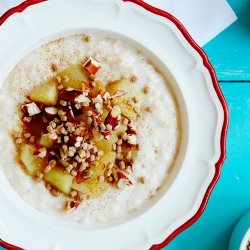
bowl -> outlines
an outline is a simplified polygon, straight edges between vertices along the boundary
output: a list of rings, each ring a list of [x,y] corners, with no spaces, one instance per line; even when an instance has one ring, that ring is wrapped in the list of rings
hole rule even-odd
[[[247,212],[247,213],[243,215],[236,225],[232,233],[229,244],[229,250],[239,249],[240,250],[248,250],[248,248],[246,248],[250,246],[250,211]]]
[[[49,217],[31,207],[20,198],[9,184],[4,174],[0,171],[0,236],[3,246],[10,247],[7,242],[25,249],[45,250],[50,249],[101,249],[160,249],[169,243],[174,237],[194,223],[201,215],[205,208],[212,190],[219,177],[222,164],[225,158],[225,145],[228,122],[228,113],[227,106],[217,81],[215,73],[206,55],[192,39],[188,33],[178,20],[168,13],[152,7],[140,0],[127,1],[107,0],[74,0],[70,1],[64,0],[39,1],[35,0],[26,2],[8,12],[0,21],[0,39],[4,50],[0,50],[0,87],[20,59],[41,45],[56,38],[89,30],[96,30],[112,34],[141,49],[165,77],[170,84],[178,102],[181,119],[181,129],[182,137],[178,155],[170,175],[155,197],[142,209],[108,226],[97,228],[85,228]]]

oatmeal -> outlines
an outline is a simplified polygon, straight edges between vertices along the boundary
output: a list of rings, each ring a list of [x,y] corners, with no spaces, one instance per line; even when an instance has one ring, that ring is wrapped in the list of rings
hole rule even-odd
[[[145,57],[134,48],[122,41],[103,34],[91,33],[87,35],[74,35],[51,42],[39,48],[23,59],[16,67],[7,80],[1,93],[0,106],[1,131],[0,138],[1,143],[5,142],[6,148],[1,150],[1,167],[13,187],[23,199],[42,212],[63,219],[91,225],[122,217],[131,211],[140,209],[157,191],[167,177],[177,154],[180,136],[178,109],[175,99],[164,78]]]

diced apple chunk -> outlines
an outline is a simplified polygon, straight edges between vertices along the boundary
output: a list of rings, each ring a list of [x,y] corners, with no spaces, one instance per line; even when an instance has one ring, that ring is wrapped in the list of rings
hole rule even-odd
[[[110,83],[106,86],[106,90],[111,94],[109,95],[113,95],[117,93],[117,91],[123,91],[124,93],[123,97],[127,99],[127,98],[134,97],[134,90],[132,86],[132,84],[128,79],[124,78],[123,79],[115,81]]]
[[[100,150],[101,150],[106,153],[110,152],[111,150],[112,152],[112,145],[116,143],[118,140],[118,136],[117,138],[116,134],[112,134],[110,135],[108,140],[104,139],[101,140],[96,143],[96,147]]]
[[[114,99],[116,100],[112,100],[114,101],[113,105],[118,105],[120,107],[122,115],[132,120],[135,120],[137,116],[137,114],[134,110],[134,108],[135,106],[128,105],[126,100],[121,99],[119,98]]]
[[[34,153],[36,150],[36,149],[33,145],[27,144],[22,144],[20,148],[19,154],[21,162],[23,163],[28,173],[33,176],[38,172],[41,171],[44,165],[43,159],[40,158],[34,155]]]
[[[68,68],[58,74],[62,79],[62,80],[65,78],[63,77],[68,77],[68,81],[63,81],[63,83],[64,87],[67,88],[82,89],[83,87],[83,83],[85,83],[89,84],[90,82],[89,74],[87,70],[82,67],[83,66],[79,64],[75,64],[68,67]]]
[[[102,164],[103,166],[108,164],[111,163],[113,164],[115,162],[116,156],[116,152],[111,152],[104,154],[99,161],[99,164]]]
[[[94,166],[90,169],[92,169],[94,173],[92,177],[83,182],[79,184],[75,183],[74,181],[72,188],[85,194],[93,197],[97,197],[99,196],[106,191],[108,187],[108,183],[99,181],[99,177],[104,175],[104,166],[109,163],[114,163],[116,157],[116,153],[114,152],[110,152],[106,154],[99,160],[99,164],[96,166]]]
[[[74,177],[72,175],[64,173],[63,169],[59,167],[56,167],[44,175],[44,179],[49,183],[60,191],[66,194],[68,194],[71,190],[72,185]]]
[[[101,91],[102,93],[105,92],[105,85],[102,81],[98,81],[95,83],[95,87],[91,89],[89,93],[91,97],[92,96],[94,97],[97,96]]]
[[[47,82],[42,84],[34,89],[30,94],[30,99],[33,101],[45,104],[46,105],[55,105],[57,102],[58,98],[58,94],[57,85],[54,79],[52,79]]]
[[[119,128],[113,131],[113,133],[117,136],[119,136],[123,133],[121,132],[125,132],[127,130],[127,126],[122,124],[119,125],[121,126],[117,127]]]
[[[106,121],[105,120],[108,115],[110,111],[108,109],[104,108],[103,111],[103,112],[101,116],[102,121]]]
[[[50,139],[48,135],[49,134],[42,134],[40,139],[39,144],[46,147],[47,148],[51,148],[54,144],[53,140]]]
[[[107,190],[108,186],[109,185],[105,182],[100,182],[99,180],[99,176],[103,176],[104,172],[104,170],[103,165],[99,164],[97,166],[90,168],[92,169],[94,173],[92,177],[83,182],[79,184],[78,184],[75,182],[73,183],[72,188],[78,191],[84,193],[82,194],[88,195],[92,197],[97,197],[99,196]]]

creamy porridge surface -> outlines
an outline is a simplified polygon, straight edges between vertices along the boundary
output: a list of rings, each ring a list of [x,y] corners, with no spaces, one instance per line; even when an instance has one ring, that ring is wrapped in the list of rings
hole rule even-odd
[[[7,177],[11,185],[22,198],[37,209],[51,216],[87,225],[106,222],[112,219],[119,218],[134,210],[140,209],[150,197],[155,194],[166,178],[176,156],[180,137],[178,110],[175,100],[164,78],[141,53],[121,40],[99,34],[93,33],[89,42],[84,41],[82,34],[71,36],[51,42],[37,49],[20,61],[6,81],[0,95],[0,146],[0,167]],[[136,125],[139,133],[139,142],[141,146],[134,170],[134,185],[121,190],[110,187],[107,192],[103,194],[98,198],[92,198],[82,203],[74,213],[66,214],[62,212],[62,204],[65,199],[61,197],[56,198],[51,196],[45,188],[43,184],[34,182],[30,176],[26,175],[15,160],[15,147],[10,136],[10,131],[17,128],[19,123],[19,117],[17,113],[17,105],[25,100],[25,94],[33,87],[47,80],[71,64],[83,62],[88,56],[92,56],[102,63],[102,67],[97,74],[97,78],[106,82],[114,81],[123,77],[129,78],[136,75],[138,79],[134,87],[140,91],[147,85],[150,90],[149,94],[145,95],[142,104],[142,108],[151,107],[153,112],[143,112]],[[142,177],[146,180],[144,184],[137,180]],[[57,72],[53,71],[51,65],[56,65]]]

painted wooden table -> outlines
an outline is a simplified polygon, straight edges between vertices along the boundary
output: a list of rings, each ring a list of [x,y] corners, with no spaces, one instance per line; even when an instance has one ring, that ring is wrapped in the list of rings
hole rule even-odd
[[[212,194],[207,207],[201,218],[190,228],[184,232],[165,248],[167,250],[178,250],[182,249],[193,250],[226,250],[228,246],[228,242],[233,228],[240,217],[248,210],[250,210],[250,0],[228,0],[230,4],[235,11],[238,17],[238,21],[207,45],[204,48],[216,70],[219,81],[229,107],[230,117],[230,122],[227,143],[227,158],[222,170],[222,175]]]
[[[201,218],[190,228],[184,232],[165,248],[167,250],[178,250],[182,249],[189,250],[226,250],[232,229],[237,221],[246,211],[250,209],[250,0],[229,0],[229,2],[239,17],[238,21],[206,46],[204,48],[216,70],[222,89],[228,103],[230,112],[230,124],[227,145],[227,159],[223,167],[221,177],[213,192],[209,202],[207,208]]]

